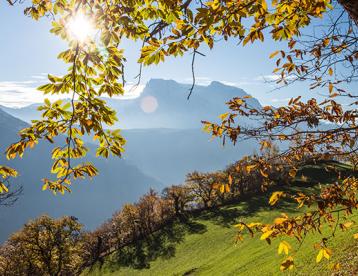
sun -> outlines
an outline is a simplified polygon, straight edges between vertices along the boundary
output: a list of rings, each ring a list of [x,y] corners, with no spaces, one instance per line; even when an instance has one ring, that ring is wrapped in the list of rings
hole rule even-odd
[[[92,36],[94,35],[95,31],[95,29],[90,19],[85,15],[81,12],[79,12],[69,20],[67,24],[67,29],[69,34],[73,40],[77,40],[78,42],[83,43],[87,40]]]

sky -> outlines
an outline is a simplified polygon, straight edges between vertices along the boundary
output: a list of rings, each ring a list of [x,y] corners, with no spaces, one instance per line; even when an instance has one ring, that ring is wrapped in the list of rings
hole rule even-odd
[[[50,20],[46,17],[37,22],[23,15],[24,4],[13,7],[8,6],[5,0],[0,2],[0,51],[1,55],[0,78],[0,105],[5,105],[11,107],[20,107],[38,102],[42,102],[43,98],[42,94],[36,90],[39,85],[45,83],[47,74],[62,75],[65,71],[67,66],[56,58],[61,51],[66,49],[66,44],[57,37],[49,33],[50,25]],[[273,60],[269,60],[269,56],[272,52],[284,48],[285,44],[268,40],[263,43],[256,43],[247,47],[238,46],[236,40],[227,42],[219,42],[213,50],[205,49],[201,51],[207,56],[203,57],[198,55],[196,59],[195,70],[198,84],[207,85],[214,81],[218,81],[241,88],[256,98],[264,105],[270,105],[277,106],[288,102],[291,97],[303,96],[304,100],[315,96],[308,88],[309,83],[299,83],[275,91],[275,84],[266,82],[273,79],[272,71],[275,67]],[[152,78],[172,79],[182,83],[191,83],[191,55],[188,54],[182,58],[168,58],[165,63],[155,66],[145,67],[143,71],[142,85],[127,97],[135,97],[139,95],[146,82]],[[128,82],[135,82],[135,77],[138,73],[139,66],[136,62],[139,55],[139,47],[134,44],[124,43],[125,54],[128,60],[126,67],[126,78]]]

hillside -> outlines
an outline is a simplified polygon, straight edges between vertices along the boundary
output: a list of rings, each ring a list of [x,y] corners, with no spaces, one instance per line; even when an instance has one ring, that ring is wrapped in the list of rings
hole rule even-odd
[[[83,275],[201,275],[280,275],[279,266],[284,257],[277,254],[277,240],[270,245],[256,238],[251,239],[248,235],[244,241],[235,244],[234,240],[236,231],[233,225],[242,220],[249,222],[255,221],[268,222],[283,212],[294,215],[297,211],[296,206],[289,202],[282,202],[279,207],[274,209],[268,205],[268,194],[262,194],[231,205],[194,215],[185,223],[177,221],[156,233],[146,240],[138,242],[107,258],[101,269],[98,263],[91,271],[86,271]],[[357,229],[345,232],[337,231],[334,241],[329,243],[334,253],[333,257],[330,261],[326,261],[316,264],[315,259],[318,251],[311,246],[315,242],[319,242],[322,237],[317,234],[306,237],[305,242],[296,255],[296,269],[290,274],[299,275],[328,275],[332,273],[326,269],[328,265],[337,262],[341,262],[342,268],[342,275],[353,275],[357,271],[356,265],[358,261],[358,242],[353,239],[353,234]],[[307,166],[302,174],[309,177],[309,182],[297,181],[294,186],[289,187],[290,191],[303,190],[308,193],[317,191],[318,185],[311,186],[312,182],[322,182],[330,177],[324,171],[322,167],[316,166]],[[297,248],[297,243],[294,239],[289,242]],[[343,170],[347,170],[346,166],[339,166]],[[356,212],[353,219],[358,219],[358,215]],[[350,261],[343,262],[343,257]],[[323,233],[328,233],[326,228]]]
[[[85,159],[95,164],[101,173],[94,180],[75,181],[72,186],[73,194],[53,196],[49,191],[43,192],[41,179],[45,177],[52,177],[49,173],[51,165],[50,157],[52,145],[44,141],[33,149],[26,152],[24,158],[7,161],[4,156],[0,156],[0,163],[9,165],[19,170],[19,177],[13,180],[14,187],[23,186],[23,193],[14,206],[0,208],[0,243],[6,239],[9,234],[19,229],[29,220],[45,213],[54,217],[58,217],[66,215],[73,215],[85,224],[87,228],[92,229],[102,222],[104,217],[108,217],[125,203],[135,201],[151,187],[160,189],[164,184],[142,172],[139,168],[123,159],[113,158],[107,160],[95,157],[95,152],[93,148]],[[6,147],[18,139],[17,132],[28,125],[0,109],[0,149],[3,153]]]

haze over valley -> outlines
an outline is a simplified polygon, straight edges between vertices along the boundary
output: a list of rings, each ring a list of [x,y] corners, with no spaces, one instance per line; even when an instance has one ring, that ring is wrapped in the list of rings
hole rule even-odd
[[[183,183],[186,174],[195,170],[202,171],[210,171],[221,169],[243,156],[253,153],[256,144],[248,140],[237,147],[228,144],[223,147],[220,141],[211,139],[210,135],[202,131],[201,120],[217,120],[217,116],[226,111],[225,102],[235,96],[243,96],[248,95],[243,90],[216,82],[209,85],[196,87],[190,100],[186,99],[189,85],[177,83],[176,81],[155,79],[148,82],[139,98],[130,100],[110,100],[110,106],[117,111],[120,124],[115,127],[124,127],[122,134],[127,139],[126,150],[122,158],[99,159],[95,157],[93,146],[85,161],[93,162],[101,173],[92,180],[76,181],[72,184],[73,193],[63,195],[51,196],[49,191],[41,191],[42,178],[52,176],[46,174],[50,169],[50,156],[52,145],[44,141],[26,153],[23,159],[17,159],[13,161],[1,160],[19,170],[21,175],[14,181],[14,187],[21,184],[24,189],[20,199],[14,206],[2,209],[0,218],[6,227],[1,230],[0,241],[5,240],[10,233],[20,228],[27,220],[45,213],[55,217],[66,215],[74,215],[91,230],[108,218],[125,203],[135,201],[152,187],[159,192],[166,186]],[[17,141],[17,132],[26,126],[31,120],[39,118],[38,104],[20,108],[11,108],[1,107],[0,116],[1,148],[2,152],[11,143]],[[143,108],[143,101],[149,98],[155,99],[157,107],[149,112]],[[251,104],[260,107],[259,102],[252,97]],[[86,142],[90,145],[94,142],[88,137]]]

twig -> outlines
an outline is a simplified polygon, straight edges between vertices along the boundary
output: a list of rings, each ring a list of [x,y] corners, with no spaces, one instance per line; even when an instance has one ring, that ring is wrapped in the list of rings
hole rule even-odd
[[[195,60],[197,51],[195,50],[194,49],[192,60],[192,85],[190,89],[189,88],[189,93],[187,97],[187,100],[189,100],[191,95],[192,95],[192,93],[194,89],[196,83],[195,70]]]

